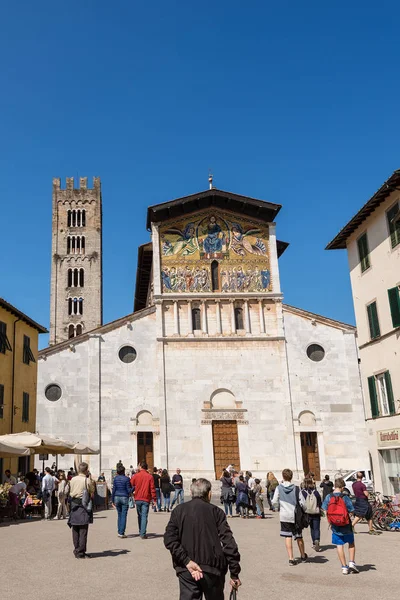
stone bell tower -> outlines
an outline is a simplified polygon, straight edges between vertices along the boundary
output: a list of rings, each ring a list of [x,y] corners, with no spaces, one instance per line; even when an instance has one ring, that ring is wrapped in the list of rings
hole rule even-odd
[[[100,178],[94,176],[92,189],[87,188],[87,176],[79,179],[79,188],[74,187],[74,178],[66,178],[66,188],[61,190],[61,179],[53,178],[52,221],[52,257],[51,280],[50,333],[49,345],[53,345],[73,338],[102,325],[102,203]]]

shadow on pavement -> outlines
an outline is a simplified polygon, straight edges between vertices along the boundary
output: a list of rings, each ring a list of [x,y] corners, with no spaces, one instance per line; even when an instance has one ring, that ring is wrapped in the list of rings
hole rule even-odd
[[[88,553],[90,558],[94,558],[109,557],[107,556],[114,557],[120,555],[126,554],[130,552],[131,551],[126,549],[123,549],[119,550],[108,550],[101,552]]]
[[[366,564],[359,566],[357,564],[357,567],[360,572],[364,572],[372,570],[372,571],[376,571],[377,570],[375,565],[371,564]]]
[[[335,545],[331,544],[327,545],[322,545],[320,546],[321,550],[321,552],[323,552],[327,550],[335,549],[336,547]]]
[[[147,533],[147,539],[151,539],[162,538],[164,535],[165,534]],[[141,536],[138,534],[131,534],[127,535],[127,538],[138,538]]]
[[[308,557],[307,562],[308,563],[322,564],[328,562],[329,562],[327,558],[323,556],[311,556],[313,557]]]

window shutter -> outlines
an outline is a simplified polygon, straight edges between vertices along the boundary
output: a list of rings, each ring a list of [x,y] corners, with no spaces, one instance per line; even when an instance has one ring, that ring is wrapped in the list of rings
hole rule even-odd
[[[369,252],[367,235],[365,232],[358,240],[358,249],[362,272],[366,270],[370,267]]]
[[[377,311],[377,306],[376,301],[367,306],[367,311],[369,324],[370,334],[371,339],[374,339],[380,336],[380,329]]]
[[[400,243],[400,220],[396,219],[396,215],[398,214],[399,210],[399,205],[397,202],[387,213],[387,217],[389,228],[391,239],[391,243],[393,249]]]
[[[0,384],[0,419],[3,419],[4,414],[4,385],[2,384]]]
[[[376,377],[372,376],[368,378],[368,385],[369,389],[370,401],[372,417],[374,418],[379,416],[378,399],[377,401],[376,383],[375,378]]]
[[[394,399],[392,386],[390,372],[386,371],[384,374],[387,392],[388,401],[390,414],[393,415],[396,413]]]
[[[398,287],[394,287],[396,288],[389,289],[388,292],[389,301],[392,321],[393,327],[400,327],[400,293]]]

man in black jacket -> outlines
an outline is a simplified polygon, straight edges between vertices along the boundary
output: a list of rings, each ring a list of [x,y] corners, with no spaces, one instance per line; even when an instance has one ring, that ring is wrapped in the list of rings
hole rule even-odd
[[[210,503],[211,497],[211,484],[208,480],[199,478],[191,486],[192,501],[180,505],[173,511],[164,536],[164,544],[171,553],[174,567],[178,576],[180,585],[180,600],[201,600],[204,594],[206,600],[223,600],[225,577],[229,566],[231,579],[230,583],[232,587],[237,588],[241,585],[239,577],[240,569],[240,555],[224,512],[218,507]]]

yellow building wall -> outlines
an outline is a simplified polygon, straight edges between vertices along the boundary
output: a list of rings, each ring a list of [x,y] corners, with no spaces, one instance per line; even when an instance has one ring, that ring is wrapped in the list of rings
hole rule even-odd
[[[4,308],[0,306],[0,321],[6,323],[7,329],[7,336],[12,348],[11,352],[6,350],[5,354],[0,353],[0,384],[4,384],[4,400],[3,417],[0,421],[0,435],[25,431],[35,432],[36,428],[37,369],[38,347],[38,331]],[[31,350],[36,362],[32,362],[28,365],[23,363],[23,343],[24,335],[29,336]],[[3,471],[9,468],[13,474],[18,473],[18,458],[7,459],[3,457]],[[22,422],[23,391],[29,394],[29,422]],[[12,423],[12,393],[13,365],[14,363],[14,418]],[[33,467],[33,459],[31,459],[30,467]],[[14,338],[14,322],[15,324],[15,341]]]

